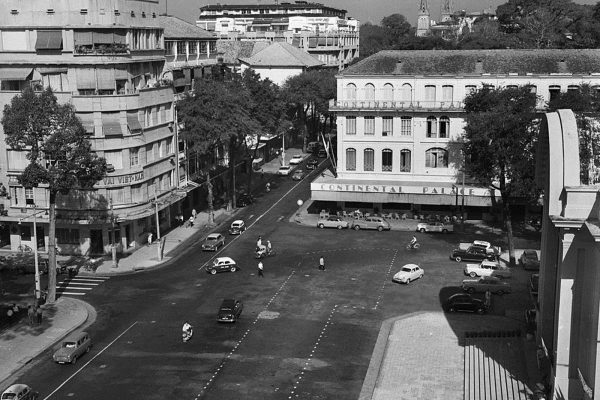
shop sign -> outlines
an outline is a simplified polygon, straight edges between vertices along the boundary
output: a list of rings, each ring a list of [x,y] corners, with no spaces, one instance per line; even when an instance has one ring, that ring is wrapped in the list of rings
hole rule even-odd
[[[105,177],[102,182],[104,186],[121,185],[125,185],[144,180],[144,172],[139,172],[137,173],[119,176],[115,176]]]
[[[328,191],[349,192],[374,193],[407,194],[430,194],[434,195],[438,194],[453,195],[478,196],[485,196],[489,197],[493,194],[493,190],[486,188],[470,188],[451,187],[429,186],[386,185],[358,184],[336,184],[322,183],[320,184],[315,184],[314,190]]]

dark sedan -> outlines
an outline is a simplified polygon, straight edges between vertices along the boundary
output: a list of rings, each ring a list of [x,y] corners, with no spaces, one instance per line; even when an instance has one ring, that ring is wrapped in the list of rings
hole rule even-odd
[[[315,159],[310,159],[306,164],[306,169],[309,170],[313,170],[317,168],[319,161]]]
[[[224,299],[222,303],[218,312],[217,319],[218,322],[229,322],[233,323],[239,318],[243,309],[243,305],[241,301],[233,299]]]
[[[444,312],[469,312],[483,314],[489,309],[491,300],[491,294],[487,292],[484,300],[480,299],[468,294],[458,293],[451,296],[444,302],[443,306]]]

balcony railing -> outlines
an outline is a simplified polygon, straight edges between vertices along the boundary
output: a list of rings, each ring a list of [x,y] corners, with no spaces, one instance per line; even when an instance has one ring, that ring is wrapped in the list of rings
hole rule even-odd
[[[98,55],[121,54],[129,54],[129,47],[127,44],[117,43],[110,43],[112,44],[88,45],[76,45],[74,49],[74,55]]]
[[[462,111],[465,103],[458,101],[402,101],[380,100],[330,100],[329,105],[330,111],[355,110],[355,109],[366,110],[396,110],[400,109],[411,110],[433,110]]]

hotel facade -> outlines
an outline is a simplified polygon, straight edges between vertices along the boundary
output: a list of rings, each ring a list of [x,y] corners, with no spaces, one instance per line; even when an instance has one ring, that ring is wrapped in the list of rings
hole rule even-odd
[[[543,111],[548,101],[557,93],[578,89],[583,83],[600,87],[600,50],[462,50],[458,51],[382,51],[342,71],[337,77],[337,99],[330,102],[330,110],[337,114],[337,176],[321,176],[311,183],[311,199],[331,208],[346,209],[362,208],[376,212],[398,211],[409,214],[446,213],[463,205],[468,217],[482,218],[499,199],[499,191],[477,185],[461,173],[463,158],[461,142],[464,128],[464,98],[470,91],[485,87],[495,88],[527,85],[539,96],[538,109]]]
[[[106,177],[96,184],[94,191],[76,192],[57,198],[57,243],[63,253],[92,255],[107,253],[114,242],[119,252],[133,250],[146,240],[149,233],[157,234],[157,229],[167,229],[174,221],[175,215],[182,211],[182,202],[191,187],[179,168],[173,85],[161,79],[166,64],[163,29],[158,22],[158,0],[100,0],[92,3],[86,0],[56,1],[3,1],[3,11],[0,15],[0,105],[8,104],[24,87],[31,86],[38,90],[48,87],[52,88],[59,101],[73,104],[95,152],[106,159],[109,167]],[[27,164],[25,153],[7,149],[4,134],[0,126],[0,166],[5,172],[0,178],[0,203],[2,228],[0,238],[2,245],[17,250],[21,244],[47,251],[48,217],[44,212],[48,207],[48,193],[45,187],[25,188],[19,185],[17,178]],[[33,225],[36,218],[38,243],[33,243]]]

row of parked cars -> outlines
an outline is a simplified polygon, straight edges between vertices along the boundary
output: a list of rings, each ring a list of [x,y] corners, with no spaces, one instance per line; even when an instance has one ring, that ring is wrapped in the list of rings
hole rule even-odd
[[[319,219],[317,223],[317,227],[322,229],[327,228],[346,229],[348,228],[356,230],[367,229],[371,229],[380,231],[387,230],[391,230],[391,227],[388,221],[381,217],[366,217],[362,219],[354,219],[351,223],[338,216],[330,216]]]

